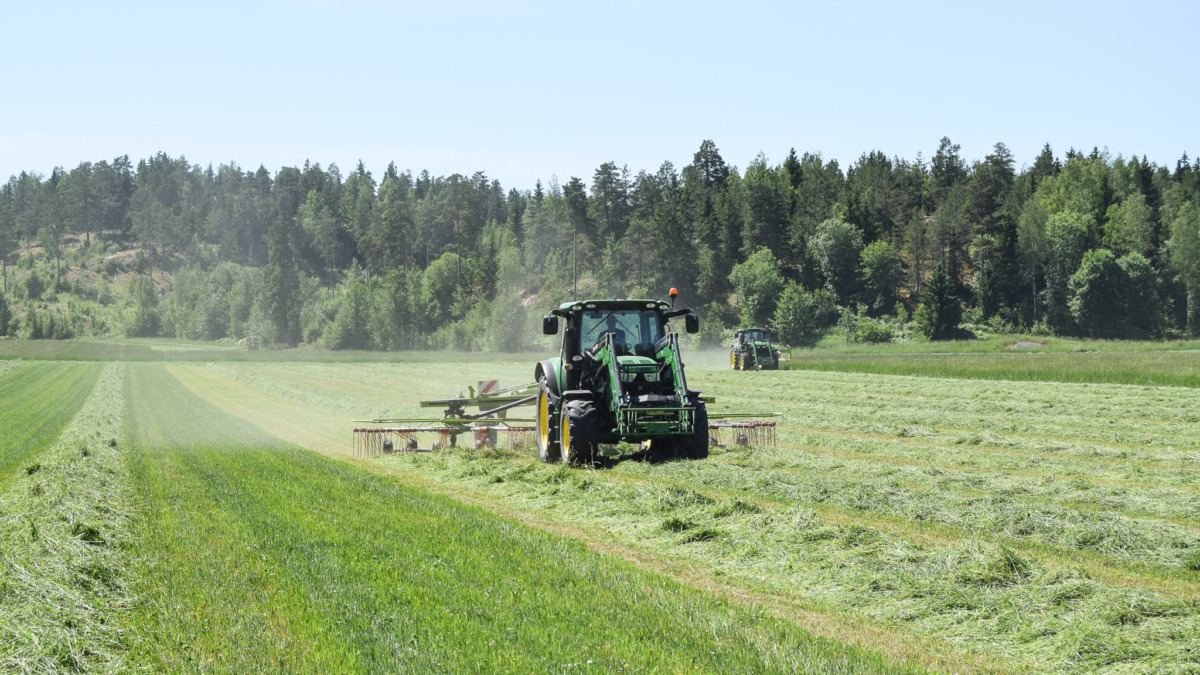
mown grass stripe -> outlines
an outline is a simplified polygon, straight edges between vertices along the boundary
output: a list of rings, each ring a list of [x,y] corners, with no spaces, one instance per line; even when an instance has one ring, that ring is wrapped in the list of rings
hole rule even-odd
[[[0,379],[0,455],[0,487],[26,469],[28,461],[49,447],[59,436],[90,394],[101,371],[100,364],[37,363],[17,369]]]
[[[258,550],[262,543],[239,520],[231,508],[207,494],[205,482],[195,473],[195,452],[217,453],[238,449],[232,438],[276,446],[276,441],[238,420],[203,419],[204,407],[179,396],[168,397],[178,384],[159,364],[133,364],[126,391],[129,411],[125,430],[130,440],[130,468],[146,513],[137,530],[141,558],[136,589],[139,597],[127,626],[132,638],[132,660],[150,670],[301,670],[341,672],[353,666],[353,654],[336,644],[323,645],[321,636],[329,628],[323,616],[312,609],[306,595],[286,580]]]

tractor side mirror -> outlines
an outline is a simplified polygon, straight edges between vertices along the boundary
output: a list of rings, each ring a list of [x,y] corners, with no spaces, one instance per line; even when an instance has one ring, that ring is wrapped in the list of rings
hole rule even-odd
[[[697,315],[693,313],[685,314],[685,329],[688,334],[696,334],[699,330],[699,320]]]
[[[558,317],[551,315],[547,315],[543,317],[543,333],[546,335],[556,335],[558,332]]]

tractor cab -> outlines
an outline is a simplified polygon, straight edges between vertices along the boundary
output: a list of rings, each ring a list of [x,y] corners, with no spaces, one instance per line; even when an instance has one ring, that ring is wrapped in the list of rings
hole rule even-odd
[[[767,335],[765,329],[754,328],[737,331],[737,336],[738,340],[743,343],[751,342],[764,342],[768,341]]]

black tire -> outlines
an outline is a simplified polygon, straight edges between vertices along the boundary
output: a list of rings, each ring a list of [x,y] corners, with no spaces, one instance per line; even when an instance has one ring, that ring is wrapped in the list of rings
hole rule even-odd
[[[538,390],[535,407],[535,439],[540,461],[547,463],[553,463],[559,461],[561,454],[556,431],[552,395],[546,380],[544,376],[539,379]]]
[[[680,455],[687,459],[706,459],[709,455],[709,437],[708,418],[705,403],[698,402],[695,409],[693,434],[678,441]]]
[[[562,461],[569,464],[590,465],[594,464],[596,458],[597,440],[599,433],[599,412],[591,400],[572,400],[566,402],[561,408],[558,430],[558,443],[561,450]]]
[[[674,438],[666,437],[652,439],[649,441],[647,453],[648,458],[653,462],[657,462],[667,460],[676,457],[678,449],[677,443]]]

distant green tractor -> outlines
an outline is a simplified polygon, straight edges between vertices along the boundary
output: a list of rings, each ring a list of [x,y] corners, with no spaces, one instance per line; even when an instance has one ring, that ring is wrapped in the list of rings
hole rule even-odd
[[[707,458],[709,450],[709,426],[706,408],[697,391],[688,388],[676,333],[670,330],[668,320],[683,315],[687,333],[698,332],[698,316],[690,309],[673,309],[675,293],[672,288],[671,302],[647,299],[587,300],[562,304],[543,319],[543,332],[548,335],[558,334],[560,317],[565,325],[559,356],[539,362],[534,370],[537,383],[535,436],[540,460],[545,462],[594,463],[599,444],[648,441],[650,455],[657,457]]]
[[[736,331],[730,354],[730,368],[734,370],[778,370],[781,354],[773,345],[771,339],[775,333],[767,327],[740,329]]]

